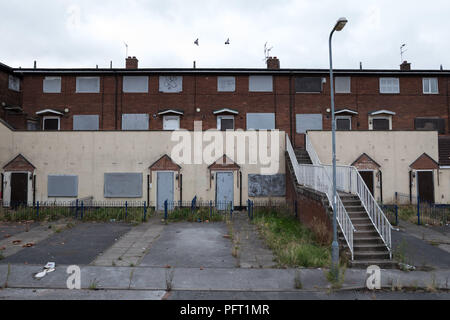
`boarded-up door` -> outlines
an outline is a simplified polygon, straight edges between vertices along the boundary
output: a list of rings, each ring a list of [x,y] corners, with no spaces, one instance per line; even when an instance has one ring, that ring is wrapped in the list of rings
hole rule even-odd
[[[373,197],[374,193],[374,186],[373,171],[359,171],[360,174],[365,183],[369,190]]]
[[[433,176],[433,172],[431,171],[419,171],[417,172],[418,182],[418,193],[420,200],[420,201],[434,203],[434,191]]]
[[[168,206],[169,208],[173,207],[174,185],[173,172],[157,172],[157,210],[164,210],[164,201],[168,199]]]
[[[225,210],[229,209],[229,204],[233,208],[234,189],[233,186],[233,172],[217,172],[216,177],[216,207],[220,210]]]
[[[11,205],[15,207],[16,206],[22,205],[27,203],[28,194],[28,173],[13,173],[15,172],[11,173]]]

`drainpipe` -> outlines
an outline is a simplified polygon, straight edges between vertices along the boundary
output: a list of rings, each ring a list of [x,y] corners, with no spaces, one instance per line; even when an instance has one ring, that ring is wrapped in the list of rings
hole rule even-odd
[[[115,79],[115,108],[115,130],[118,130],[118,82],[117,73],[118,72],[114,71]]]

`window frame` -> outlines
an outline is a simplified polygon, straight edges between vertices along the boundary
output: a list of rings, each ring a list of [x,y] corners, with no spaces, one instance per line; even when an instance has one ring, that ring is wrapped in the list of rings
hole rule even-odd
[[[348,115],[337,115],[339,116],[335,116],[336,126],[336,130],[339,131],[352,131],[352,116]],[[347,130],[338,130],[337,125],[337,120],[349,120],[349,129]]]
[[[218,115],[217,118],[217,130],[222,131],[221,126],[221,120],[224,119],[229,119],[233,120],[233,129],[226,129],[229,130],[235,130],[235,119],[234,115]],[[224,131],[226,131],[225,129]]]
[[[236,92],[236,77],[234,76],[217,76],[217,92]],[[221,78],[233,78],[234,80],[234,89],[232,90],[220,90],[219,85],[219,79]]]
[[[379,80],[379,93],[382,94],[400,94],[400,78],[396,77],[380,77]],[[393,92],[383,92],[382,89],[383,88],[382,83],[383,80],[388,80],[386,79],[392,80],[396,80],[398,85],[397,86],[397,91]]]
[[[20,92],[21,90],[21,80],[20,78],[15,76],[11,74],[9,74],[8,79],[8,89],[16,92]],[[11,85],[12,81],[11,82],[12,78],[15,82],[17,79],[18,83],[18,89],[12,87]]]
[[[125,74],[122,78],[122,92],[127,94],[130,93],[149,93],[149,76],[125,76]],[[125,89],[125,85],[126,79],[131,79],[129,78],[134,78],[134,79],[138,78],[145,79],[146,85],[144,91],[132,91],[132,89],[126,88]]]
[[[45,76],[43,80],[43,83],[42,92],[46,94],[59,93],[61,93],[62,87],[62,77],[58,76]],[[46,80],[57,80],[55,79],[59,79],[59,91],[45,91],[45,85],[44,85]]]
[[[46,130],[45,127],[45,120],[57,119],[58,121],[58,129],[56,131],[60,131],[60,119],[61,121],[60,117],[56,116],[43,116],[42,121],[42,131],[54,131],[56,130]]]
[[[369,116],[369,130],[372,131],[383,131],[381,130],[377,130],[373,129],[373,120],[380,119],[384,119],[389,121],[389,131],[392,131],[392,115],[385,115],[387,116],[379,115],[375,115],[373,116]]]
[[[274,88],[274,79],[272,75],[249,75],[248,80],[248,90],[249,92],[260,93],[269,92],[273,92]],[[267,89],[261,90],[254,90],[251,86],[252,79],[261,78],[269,78],[270,76],[271,82],[270,90],[265,90]]]
[[[163,118],[163,130],[166,131],[171,131],[180,130],[180,116],[178,115],[164,115]],[[176,118],[178,125],[179,126],[175,129],[170,128],[166,128],[166,120],[169,120],[169,118],[172,118],[172,120]]]
[[[339,77],[334,77],[334,85],[335,93],[340,94],[350,94],[352,93],[351,88],[351,77],[349,76],[337,76]],[[337,88],[336,83],[337,85],[337,80],[338,78],[343,79],[349,79],[349,90],[344,92],[345,91],[338,91]]]
[[[425,78],[422,78],[422,89],[423,94],[439,94],[439,82],[438,78],[434,77],[429,77]],[[437,91],[436,92],[432,92],[431,89],[431,80],[435,80],[436,82],[436,87]],[[428,80],[429,82],[429,92],[426,92],[425,89],[425,81]]]

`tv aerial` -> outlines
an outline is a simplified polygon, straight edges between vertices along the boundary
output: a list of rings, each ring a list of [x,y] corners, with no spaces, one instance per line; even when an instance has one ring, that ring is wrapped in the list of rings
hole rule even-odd
[[[403,54],[407,51],[406,46],[407,46],[405,43],[401,45],[400,48],[401,63],[403,63],[404,59],[403,61]]]
[[[273,46],[269,47],[267,45],[268,42],[267,41],[264,45],[264,57],[263,61],[266,61],[270,56],[270,52],[273,48]]]

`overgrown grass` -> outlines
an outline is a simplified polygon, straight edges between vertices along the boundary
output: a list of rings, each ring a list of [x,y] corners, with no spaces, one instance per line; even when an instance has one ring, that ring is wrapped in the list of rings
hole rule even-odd
[[[206,222],[204,221],[214,222],[223,221],[225,218],[225,213],[222,214],[214,208],[210,209],[209,207],[201,207],[192,211],[191,208],[176,208],[172,211],[168,212],[168,221],[174,222],[181,221],[198,222],[196,221]]]
[[[22,221],[55,221],[64,218],[76,218],[85,221],[98,221],[102,222],[111,221],[124,221],[132,223],[141,223],[144,219],[144,207],[86,207],[81,210],[81,208],[70,207],[58,206],[36,208],[36,207],[28,206],[30,207],[19,207],[14,209],[10,208],[0,208],[0,221],[7,221],[11,222]],[[147,208],[146,221],[155,211],[151,208]]]
[[[289,213],[287,209],[281,208],[255,208],[254,222],[258,227],[265,240],[274,253],[280,266],[295,267],[322,267],[329,266],[331,262],[331,253],[329,245],[320,245],[316,236],[312,231],[302,224]]]

